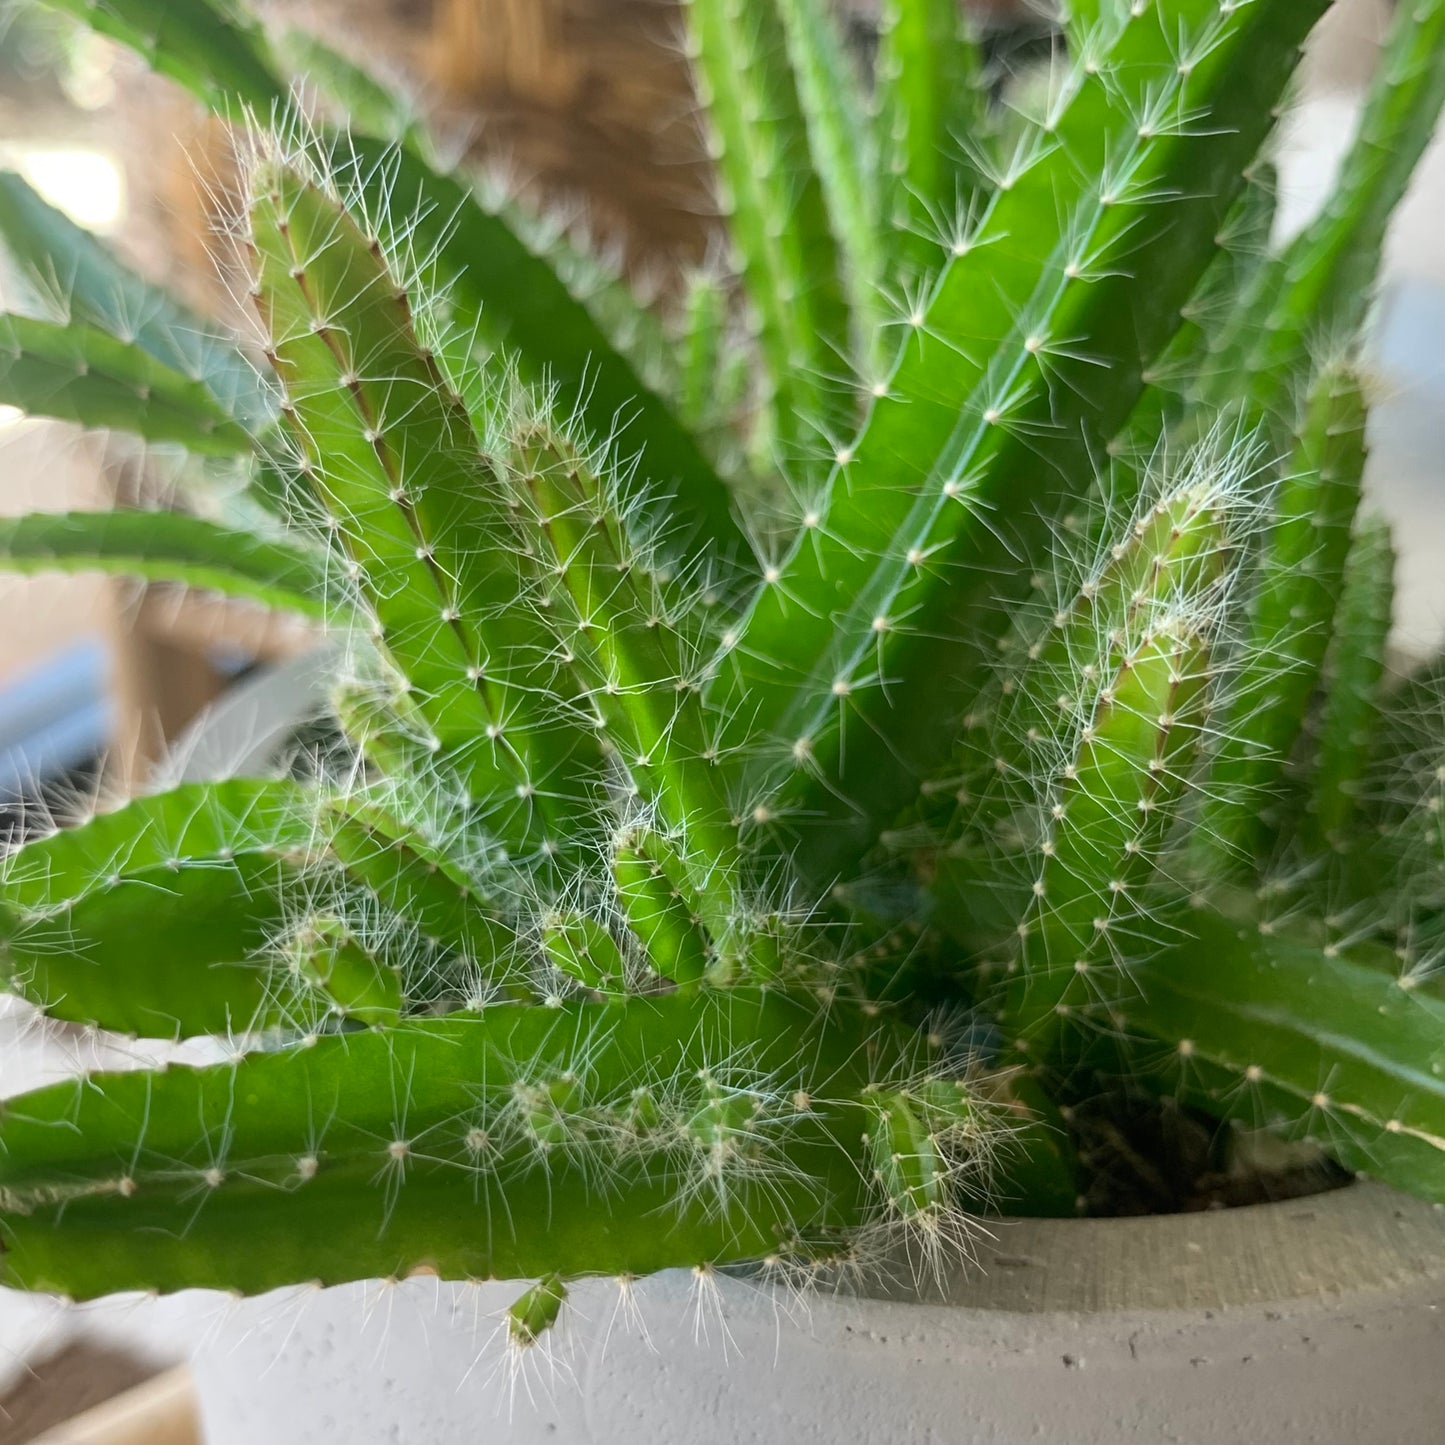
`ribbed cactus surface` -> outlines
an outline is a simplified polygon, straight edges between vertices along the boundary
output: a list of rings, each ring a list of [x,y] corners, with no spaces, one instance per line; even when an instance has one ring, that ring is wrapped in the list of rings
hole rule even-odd
[[[217,336],[8,175],[0,176],[0,234],[35,305],[0,319],[0,402],[163,449],[195,482],[183,512],[39,515],[0,524],[0,552],[13,570],[100,570],[221,593],[308,617],[336,643],[330,738],[278,775],[179,785],[43,828],[0,862],[0,979],[49,1016],[141,1038],[221,1040],[213,1063],[68,1080],[0,1103],[0,1282],[73,1295],[432,1274],[528,1281],[505,1326],[520,1347],[552,1327],[577,1276],[768,1265],[795,1279],[856,1272],[900,1251],[916,1270],[946,1272],[966,1257],[975,1213],[1072,1211],[1095,1162],[1075,1154],[1071,1105],[1157,1091],[1230,1128],[1271,1128],[1408,1190],[1438,1199],[1445,1142],[1441,668],[1398,677],[1387,660],[1394,556],[1387,528],[1360,505],[1369,396],[1361,334],[1386,223],[1439,112],[1442,0],[1401,5],[1353,147],[1323,214],[1283,248],[1273,245],[1272,132],[1301,47],[1326,0],[1075,4],[1039,72],[1006,73],[950,0],[888,0],[873,54],[856,53],[823,0],[689,0],[683,15],[726,228],[713,265],[660,317],[487,178],[451,172],[407,100],[313,38],[274,35],[217,0],[54,2],[139,53],[235,126],[246,165],[241,214],[265,364]]]

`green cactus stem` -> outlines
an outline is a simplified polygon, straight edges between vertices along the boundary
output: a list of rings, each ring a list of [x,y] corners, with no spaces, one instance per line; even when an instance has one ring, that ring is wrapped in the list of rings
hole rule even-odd
[[[767,435],[783,462],[804,470],[817,457],[819,440],[851,426],[851,406],[839,378],[849,346],[849,317],[841,283],[836,243],[812,156],[794,77],[787,60],[786,37],[776,6],[763,0],[687,0],[686,13],[698,81],[710,118],[713,154],[724,189],[722,197],[756,329],[758,349],[767,369]]]
[[[226,416],[240,419],[252,432],[263,433],[274,415],[274,407],[256,370],[237,347],[217,337],[202,318],[122,264],[101,242],[39,196],[19,174],[0,170],[0,238],[14,263],[21,290],[30,292],[42,315],[59,306],[70,319],[140,348],[163,367],[203,384]]]
[[[249,438],[202,384],[163,365],[138,346],[121,342],[101,331],[74,323],[63,324],[16,315],[0,315],[0,403],[17,406],[32,414],[74,422],[87,428],[108,428],[133,432],[151,442],[175,443],[201,455],[234,455],[248,450]]]
[[[1363,473],[1365,410],[1357,381],[1348,374],[1328,370],[1313,386],[1293,454],[1273,496],[1271,526],[1260,564],[1258,590],[1238,672],[1230,687],[1235,699],[1210,770],[1209,798],[1198,837],[1213,867],[1246,867],[1270,846],[1277,805],[1285,790],[1284,772],[1295,747],[1331,636]]]
[[[496,479],[477,442],[464,403],[418,336],[405,298],[379,250],[337,202],[286,169],[270,166],[259,176],[250,218],[259,274],[258,295],[303,458],[301,467],[376,616],[382,643],[400,668],[443,757],[455,758],[477,800],[495,810],[497,831],[521,854],[560,847],[562,813],[587,775],[589,738],[558,708],[544,706],[555,671],[547,662],[549,645],[523,601]]]
[[[1179,920],[1179,935],[1137,973],[1137,996],[1118,1000],[1104,1026],[1139,1041],[1132,1068],[1137,1077],[1223,1119],[1317,1142],[1345,1165],[1427,1198],[1438,1198],[1445,1152],[1444,1005],[1423,991],[1402,986],[1393,969],[1364,957],[1375,950],[1367,945],[1355,957],[1292,940],[1285,931],[1261,925],[1243,908],[1238,917],[1199,908]]]
[[[282,883],[291,859],[305,854],[315,840],[312,811],[302,791],[286,783],[235,781],[189,787],[137,801],[35,842],[6,859],[0,882],[0,960],[8,986],[60,1018],[153,1038],[242,1031],[287,1014],[287,1002],[273,997],[268,971],[254,962],[283,920]]]
[[[687,896],[675,883],[676,868],[665,867],[671,849],[653,830],[644,827],[629,830],[615,842],[612,855],[612,869],[619,902],[629,924],[641,941],[651,965],[660,975],[682,985],[697,985],[708,973],[711,947],[698,918],[692,913]]]
[[[999,569],[1013,575],[1008,553],[1025,547],[1029,516],[1048,516],[1059,476],[1079,477],[1123,422],[1141,387],[1141,370],[1165,342],[1200,274],[1318,7],[1317,3],[1220,8],[1202,0],[1164,18],[1153,6],[1125,25],[1113,49],[1095,60],[992,201],[980,225],[954,247],[936,281],[908,318],[898,359],[855,441],[840,450],[829,492],[786,556],[766,573],[714,685],[718,700],[772,733],[789,770],[784,792],[804,815],[829,820],[807,850],[807,865],[827,878],[872,827],[884,826],[938,761],[943,724],[961,699],[939,680],[972,675],[958,663],[958,640],[982,597],[997,598]],[[1009,525],[986,525],[1008,488]],[[1182,113],[1196,118],[1182,129],[1170,119]]]
[[[1095,1201],[1064,1106],[1085,1084],[1106,1127],[1136,1119],[1150,1087],[1208,1120],[1314,1142],[1341,1165],[1444,1199],[1445,667],[1389,680],[1389,537],[1354,518],[1364,465],[1364,325],[1387,221],[1440,110],[1445,0],[1401,3],[1336,192],[1298,238],[1277,246],[1268,148],[1301,46],[1327,0],[1077,0],[1046,68],[987,75],[950,0],[889,0],[872,92],[823,0],[689,0],[686,38],[728,230],[671,315],[580,252],[574,227],[449,164],[408,98],[311,37],[274,38],[227,0],[53,0],[188,88],[235,129],[265,345],[254,361],[2,172],[0,230],[22,293],[0,382],[28,410],[131,431],[164,459],[190,514],[33,517],[0,525],[11,568],[109,571],[296,611],[326,627],[332,701],[276,777],[185,785],[107,811],[78,798],[0,857],[0,983],[44,1013],[96,1030],[190,1041],[212,1064],[87,1074],[0,1103],[0,1283],[77,1296],[408,1277],[519,1282],[501,1333],[522,1348],[553,1326],[577,1277],[763,1265],[774,1278],[853,1277],[903,1244],[916,1276],[950,1276],[971,1253],[971,1211],[1071,1214]]]
[[[533,1345],[557,1322],[567,1297],[567,1289],[557,1274],[548,1274],[522,1294],[508,1311],[508,1337],[515,1346],[525,1347]]]
[[[558,911],[545,918],[542,925],[543,945],[548,957],[561,972],[591,992],[602,994],[624,994],[627,977],[626,963],[616,941],[601,921],[580,911]]]
[[[1362,800],[1360,794],[1374,738],[1378,734],[1394,588],[1395,553],[1388,524],[1379,517],[1365,519],[1358,528],[1346,562],[1328,660],[1328,686],[1315,744],[1311,826],[1316,841],[1337,849],[1347,847]]]
[[[778,8],[806,122],[811,153],[839,249],[841,270],[852,314],[855,350],[870,364],[877,364],[880,350],[881,290],[886,272],[885,245],[880,228],[881,200],[874,132],[863,113],[856,64],[828,6],[821,0],[779,0]]]
[[[980,176],[968,157],[988,154],[992,141],[981,57],[957,5],[948,0],[887,0],[882,7],[876,75],[878,122],[882,137],[885,222],[893,227],[893,250],[904,265],[933,267],[942,261],[930,237],[955,224],[981,197]]]
[[[117,510],[94,513],[38,513],[15,518],[0,518],[0,556],[7,571],[25,574],[56,572],[101,572],[158,582],[177,583],[317,619],[330,615],[344,621],[348,586],[344,578],[328,577],[323,553],[282,540],[222,526],[184,513]]]
[[[889,1209],[909,1209],[912,1196],[871,1179],[864,1137],[878,1116],[872,1078],[925,1063],[920,1043],[895,1023],[840,1005],[825,1016],[794,996],[733,991],[542,1008],[515,1006],[338,1037],[207,1067],[103,1076],[49,1087],[0,1106],[0,1282],[84,1297],[121,1290],[219,1286],[252,1294],[290,1283],[435,1273],[445,1278],[526,1278],[650,1272],[663,1266],[717,1264],[787,1251],[796,1239],[858,1231]],[[953,1129],[972,1129],[963,1093],[943,1082],[916,1086],[923,1115]],[[746,1100],[747,1123],[736,1133],[706,1123],[714,1089]],[[656,1122],[639,1124],[634,1089],[652,1092]],[[925,1133],[909,1144],[929,1154],[936,1147]],[[540,1116],[534,1091],[545,1090],[551,1102]]]

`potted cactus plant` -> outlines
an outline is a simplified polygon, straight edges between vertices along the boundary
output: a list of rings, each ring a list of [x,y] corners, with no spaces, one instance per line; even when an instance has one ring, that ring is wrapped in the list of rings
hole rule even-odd
[[[1269,1301],[1246,1262],[1200,1286],[1180,1254],[1283,1258],[1278,1298],[1333,1292],[1319,1331],[1358,1360],[1354,1292],[1412,1288],[1410,1324],[1382,1334],[1401,1370],[1426,1329],[1428,1206],[1442,1197],[1441,670],[1387,671],[1392,549],[1383,523],[1358,514],[1368,392],[1359,345],[1385,227],[1441,106],[1442,0],[1404,3],[1331,202],[1288,246],[1272,246],[1269,138],[1301,46],[1326,0],[1074,4],[1046,69],[1011,93],[944,0],[893,0],[866,79],[819,0],[689,0],[686,34],[723,194],[734,272],[697,276],[678,315],[660,318],[491,188],[452,171],[400,98],[313,39],[270,33],[219,0],[60,2],[237,123],[245,156],[244,240],[264,357],[220,339],[7,175],[0,179],[0,235],[44,305],[0,322],[0,399],[36,414],[123,430],[191,457],[185,510],[28,517],[0,525],[5,566],[113,571],[295,610],[334,637],[333,740],[281,774],[182,784],[74,819],[9,854],[0,873],[0,954],[7,986],[53,1017],[145,1039],[220,1039],[214,1063],[92,1075],[7,1100],[0,1110],[0,1284],[79,1298],[203,1288],[243,1293],[362,1280],[517,1281],[500,1313],[514,1353],[534,1352],[593,1285],[689,1270],[695,1298],[737,1273],[772,1291],[904,1278],[914,1302],[877,1305],[892,1330],[947,1337],[938,1356],[881,1354],[913,1419],[964,1431],[950,1402],[989,1356],[976,1311],[991,1289],[1002,1357],[1043,1350],[1070,1390],[1049,1438],[1224,1438],[1231,1391],[1285,1438],[1340,1381],[1295,1365],[1149,1415],[1088,1393],[1014,1284],[960,1285],[990,1214],[1041,1216],[987,1251],[1009,1273],[1045,1262],[1094,1282],[1045,1306],[1122,1340],[1120,1320]],[[1186,1219],[1073,1219],[1111,1206],[1110,1171],[1162,1117],[1259,1150],[1259,1130],[1326,1156],[1319,1183],[1372,1176],[1300,1212],[1279,1204]],[[898,1439],[898,1417],[837,1419],[810,1394],[772,1425],[740,1406],[756,1437]],[[1417,1381],[1362,1413],[1359,1438],[1388,1438],[1432,1407]],[[878,1371],[845,1351],[798,1372],[823,1394]],[[607,1376],[653,1433],[683,1416],[637,1403],[640,1363]],[[461,1438],[473,1409],[465,1392],[425,1438]],[[1237,1312],[1211,1328],[1228,1352],[1253,1328]],[[530,1405],[513,1427],[531,1439],[550,1406]],[[1201,1202],[1197,1179],[1155,1208]],[[627,1413],[598,1407],[600,1439]]]

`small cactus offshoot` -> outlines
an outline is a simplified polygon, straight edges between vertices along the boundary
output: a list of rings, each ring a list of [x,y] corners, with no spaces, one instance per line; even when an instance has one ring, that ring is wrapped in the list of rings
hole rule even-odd
[[[682,16],[728,232],[721,259],[660,316],[485,178],[451,170],[404,98],[311,38],[273,34],[218,0],[51,0],[141,55],[235,127],[244,162],[243,240],[264,365],[138,277],[9,174],[0,175],[0,234],[34,303],[0,319],[0,401],[162,450],[192,479],[184,512],[38,515],[0,523],[0,555],[11,569],[109,571],[297,613],[334,639],[333,741],[279,775],[180,785],[39,827],[0,863],[0,982],[50,1016],[145,1039],[219,1038],[218,1062],[64,1081],[0,1104],[0,1283],[78,1297],[205,1286],[236,1291],[414,1273],[528,1281],[505,1326],[525,1346],[557,1321],[576,1277],[753,1265],[808,1279],[902,1254],[924,1273],[957,1265],[977,1211],[1070,1212],[1088,1174],[1068,1129],[1074,1100],[1151,1089],[1221,1126],[1269,1127],[1417,1195],[1442,1197],[1443,700],[1439,664],[1400,679],[1386,664],[1393,556],[1387,528],[1360,508],[1369,391],[1360,339],[1385,228],[1441,108],[1442,0],[1401,3],[1353,146],[1322,214],[1284,247],[1272,244],[1272,132],[1302,44],[1327,0],[1079,1],[1064,18],[1046,75],[1001,74],[951,0],[885,0],[875,64],[853,54],[824,0],[687,0]]]

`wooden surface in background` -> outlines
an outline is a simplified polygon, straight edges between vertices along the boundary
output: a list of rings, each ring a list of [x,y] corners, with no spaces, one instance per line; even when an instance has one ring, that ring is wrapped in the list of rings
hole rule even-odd
[[[199,1407],[188,1367],[180,1366],[167,1371],[34,1437],[35,1445],[133,1445],[203,1445]]]
[[[199,1414],[189,1370],[184,1366],[158,1371],[155,1364],[98,1340],[80,1338],[49,1354],[34,1359],[21,1379],[0,1398],[0,1445],[49,1442],[53,1445],[201,1445]]]

